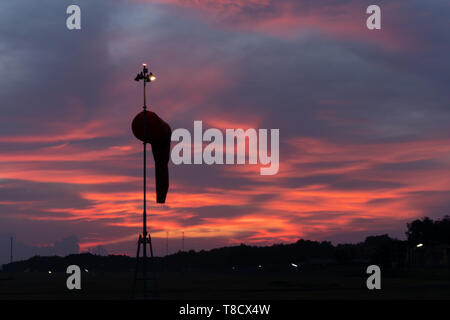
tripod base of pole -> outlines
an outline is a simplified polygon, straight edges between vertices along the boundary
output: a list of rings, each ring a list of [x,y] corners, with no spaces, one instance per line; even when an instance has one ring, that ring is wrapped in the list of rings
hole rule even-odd
[[[150,258],[153,258],[153,250],[152,246],[151,237],[149,233],[144,233],[143,235],[139,235],[137,250],[136,258],[136,262],[132,287],[131,294],[132,299],[136,297],[136,287],[139,279],[142,281],[142,296],[144,299],[157,296],[157,285],[156,276],[154,268],[152,268],[152,274],[153,290],[148,291],[148,283],[149,279],[147,276],[148,272],[147,263],[147,244],[149,248]],[[140,269],[142,274],[142,278],[138,279]],[[140,255],[141,249],[141,245],[143,256]]]

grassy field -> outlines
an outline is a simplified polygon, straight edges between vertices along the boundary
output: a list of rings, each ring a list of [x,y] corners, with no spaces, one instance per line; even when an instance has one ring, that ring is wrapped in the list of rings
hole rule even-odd
[[[157,286],[156,295],[151,295],[157,299],[205,299],[209,300],[230,299],[286,299],[290,300],[303,299],[450,299],[450,270],[446,269],[421,271],[421,270],[399,272],[394,275],[382,275],[382,290],[367,290],[366,285],[366,275],[363,269],[361,272],[335,269],[317,271],[285,273],[256,272],[252,273],[229,272],[224,273],[176,272],[162,272],[157,275]],[[66,285],[67,274],[63,273],[0,273],[0,299],[129,299],[133,273],[106,273],[100,274],[82,273],[82,290],[67,290]],[[149,280],[149,288],[154,289],[154,283]],[[137,289],[142,290],[138,285]]]

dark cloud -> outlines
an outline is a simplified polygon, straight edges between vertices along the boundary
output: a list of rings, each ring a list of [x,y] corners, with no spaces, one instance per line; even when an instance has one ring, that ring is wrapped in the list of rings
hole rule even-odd
[[[385,163],[374,166],[372,169],[381,172],[393,172],[414,171],[418,171],[430,169],[435,169],[442,168],[443,164],[435,160],[437,159],[426,159],[428,160],[405,161],[401,162],[389,163]]]
[[[336,189],[353,190],[368,190],[389,189],[393,189],[403,187],[406,185],[398,182],[391,181],[387,181],[365,180],[344,180],[346,181],[341,181],[331,184],[331,187]]]
[[[188,207],[184,208],[177,208],[175,211],[180,214],[187,213],[194,214],[194,216],[182,220],[181,222],[183,226],[187,226],[200,225],[206,221],[205,219],[212,218],[234,218],[244,216],[247,214],[251,214],[260,211],[258,206],[243,205],[239,206],[225,205],[215,205],[213,206],[204,206],[197,208],[192,208]]]
[[[44,183],[20,180],[0,180],[0,186],[1,190],[0,195],[0,202],[15,203],[20,206],[22,204],[30,203],[33,209],[42,213],[42,210],[48,208],[58,209],[73,208],[85,208],[92,204],[92,203],[79,195],[80,188],[75,185],[56,183]]]

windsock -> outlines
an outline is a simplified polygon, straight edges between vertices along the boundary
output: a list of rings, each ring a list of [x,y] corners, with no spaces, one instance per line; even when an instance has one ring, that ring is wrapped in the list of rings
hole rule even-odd
[[[171,130],[170,126],[155,113],[150,111],[145,110],[138,114],[134,119],[132,123],[132,131],[136,138],[146,143],[150,143],[152,147],[152,151],[155,163],[156,194],[157,203],[165,203],[167,193],[169,186],[169,181],[168,164],[170,156]]]

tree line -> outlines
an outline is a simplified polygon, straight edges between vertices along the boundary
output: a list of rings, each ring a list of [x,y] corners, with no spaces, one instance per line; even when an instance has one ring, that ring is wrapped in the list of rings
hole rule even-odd
[[[334,245],[328,241],[313,241],[301,239],[292,244],[276,244],[269,246],[252,246],[244,244],[207,250],[180,252],[163,257],[156,257],[149,261],[149,267],[158,270],[255,270],[275,268],[284,268],[288,269],[294,266],[302,266],[302,268],[310,268],[332,264],[375,264],[388,268],[395,266],[401,267],[404,263],[408,248],[413,248],[420,244],[427,246],[440,245],[450,245],[450,217],[446,216],[441,219],[435,220],[427,217],[407,223],[406,240],[393,239],[386,234],[368,237],[362,242],[354,244],[342,244]],[[10,263],[3,266],[3,270],[16,272],[33,271],[45,272],[49,271],[64,272],[68,265],[75,264],[90,272],[109,272],[132,271],[136,262],[134,258],[123,255],[114,255],[104,256],[82,253],[61,257],[57,256],[45,257],[36,256],[27,260]]]

